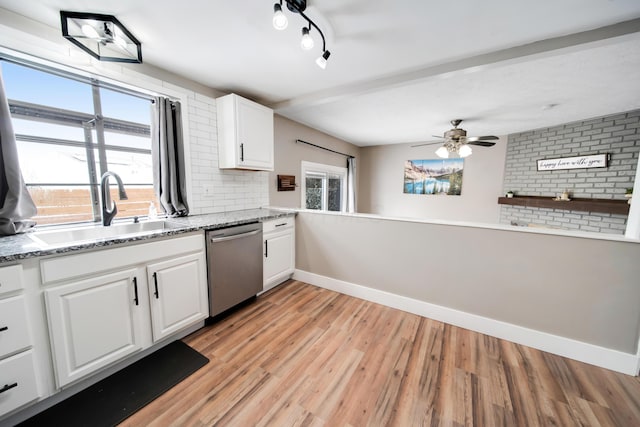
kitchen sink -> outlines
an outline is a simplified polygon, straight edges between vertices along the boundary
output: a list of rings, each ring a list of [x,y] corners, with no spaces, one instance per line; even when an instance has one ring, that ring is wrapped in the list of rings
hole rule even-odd
[[[169,227],[166,220],[155,220],[135,223],[127,223],[113,224],[110,226],[99,226],[95,225],[72,228],[65,228],[28,233],[28,236],[38,244],[50,246],[65,244],[71,244],[83,242],[110,238],[123,237],[135,234],[163,230]]]

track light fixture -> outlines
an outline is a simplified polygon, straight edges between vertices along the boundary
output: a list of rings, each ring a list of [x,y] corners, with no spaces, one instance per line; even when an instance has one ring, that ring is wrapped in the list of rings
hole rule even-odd
[[[285,0],[288,9],[293,12],[297,13],[305,19],[308,24],[302,28],[301,48],[308,51],[314,47],[314,41],[310,34],[311,28],[312,27],[316,29],[322,38],[322,55],[315,61],[320,68],[325,69],[330,53],[326,48],[326,41],[324,35],[318,26],[309,18],[303,13],[306,8],[306,0]],[[274,4],[273,26],[278,30],[284,30],[288,24],[287,16],[282,12],[282,0],[278,1],[280,2]]]

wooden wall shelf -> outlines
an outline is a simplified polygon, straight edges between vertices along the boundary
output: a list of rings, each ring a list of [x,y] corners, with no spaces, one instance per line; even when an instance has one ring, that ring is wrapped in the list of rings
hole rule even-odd
[[[559,209],[563,210],[582,211],[603,213],[628,215],[630,206],[626,200],[599,199],[583,198],[572,199],[569,201],[555,201],[552,197],[534,196],[514,196],[513,198],[499,197],[497,202],[500,204],[536,208]]]

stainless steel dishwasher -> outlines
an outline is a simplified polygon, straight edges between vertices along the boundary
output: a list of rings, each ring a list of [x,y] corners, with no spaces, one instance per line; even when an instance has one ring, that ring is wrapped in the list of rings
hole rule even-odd
[[[262,228],[262,223],[254,223],[244,225],[206,231],[210,317],[214,316],[254,296],[263,290]]]

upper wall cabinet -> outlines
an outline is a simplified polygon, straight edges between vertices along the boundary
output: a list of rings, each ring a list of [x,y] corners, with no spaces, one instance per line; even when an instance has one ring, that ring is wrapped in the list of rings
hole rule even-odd
[[[274,170],[274,129],[273,110],[234,94],[230,94],[217,99],[218,156],[219,160],[219,167],[223,169]]]

